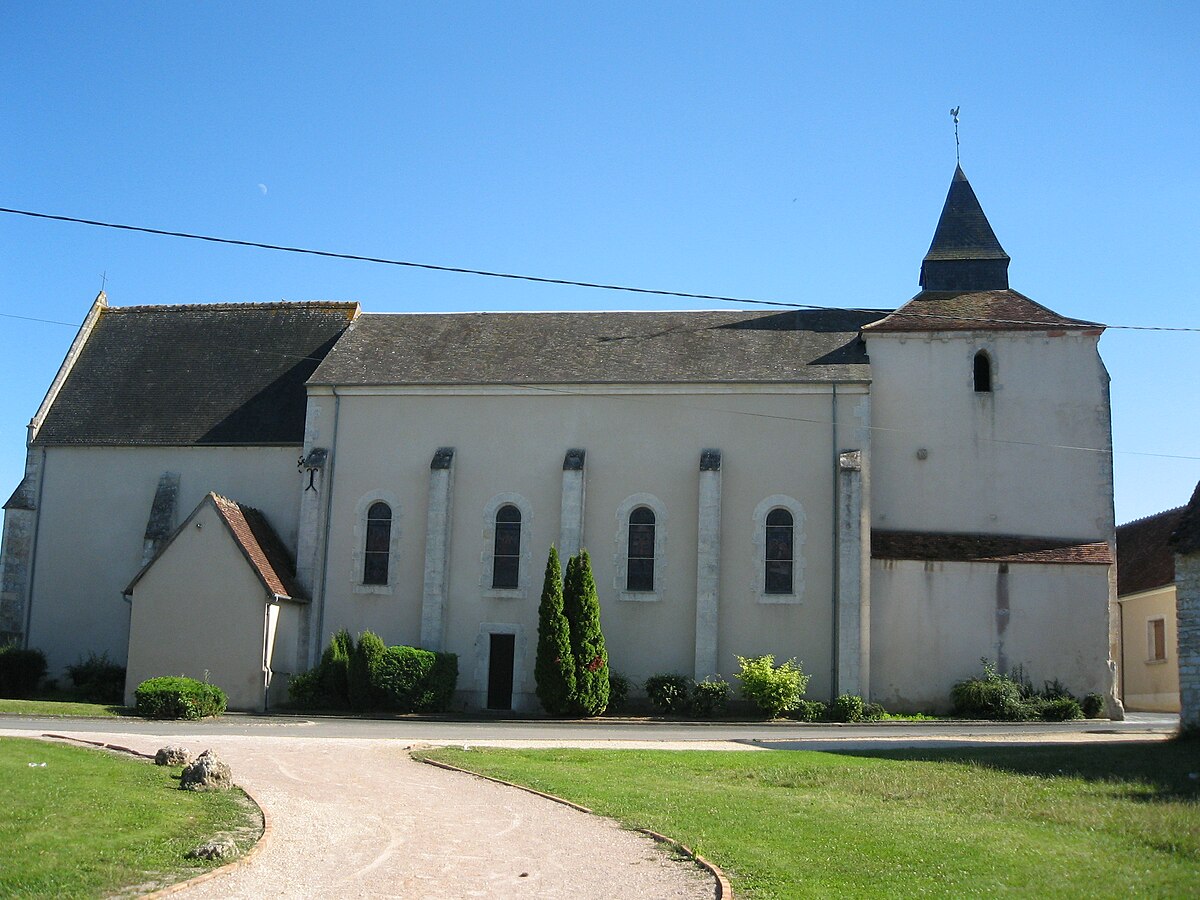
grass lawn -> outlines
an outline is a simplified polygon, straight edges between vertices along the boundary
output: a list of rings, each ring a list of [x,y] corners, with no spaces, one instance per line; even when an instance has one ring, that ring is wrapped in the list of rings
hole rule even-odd
[[[801,751],[731,752],[445,749],[420,754],[567,798],[631,826],[652,828],[692,847],[727,871],[738,898],[929,896],[1183,897],[1200,895],[1200,779],[1200,742],[1009,748],[864,751],[833,753]]]
[[[11,714],[33,716],[71,716],[94,717],[113,717],[131,714],[129,710],[122,706],[97,703],[40,699],[0,699],[0,714]]]
[[[219,833],[233,837],[244,852],[261,834],[261,814],[239,790],[226,793],[195,793],[178,790],[178,770],[101,751],[29,739],[0,737],[0,897],[94,897],[138,893],[191,876],[223,863],[187,860],[183,854]]]

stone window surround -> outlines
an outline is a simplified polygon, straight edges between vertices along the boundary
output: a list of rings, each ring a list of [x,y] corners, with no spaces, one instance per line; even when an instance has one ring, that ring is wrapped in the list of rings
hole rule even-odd
[[[766,498],[757,505],[753,514],[753,542],[754,556],[753,569],[755,573],[754,594],[757,603],[767,605],[785,605],[802,603],[804,590],[804,560],[803,547],[805,540],[803,507],[798,501],[788,495],[776,494]],[[793,588],[791,593],[767,593],[766,588],[766,517],[773,509],[784,509],[793,516]]]
[[[394,595],[401,525],[401,507],[395,494],[385,491],[375,491],[364,495],[355,506],[354,518],[351,580],[354,594]],[[367,584],[363,582],[365,557],[366,527],[368,510],[376,502],[386,503],[392,511],[391,528],[388,551],[388,579],[386,584]]]
[[[665,595],[666,542],[667,534],[667,509],[661,500],[652,494],[643,492],[630,495],[621,503],[616,512],[617,527],[615,540],[614,565],[614,586],[619,600],[637,602],[656,602],[662,600]],[[630,514],[637,508],[643,506],[651,510],[655,517],[654,562],[654,587],[652,591],[630,591],[626,589],[628,572],[628,539]]]
[[[483,550],[481,554],[481,571],[479,584],[482,597],[496,599],[526,599],[529,594],[529,586],[533,563],[531,533],[533,516],[530,502],[522,495],[512,492],[505,492],[493,496],[485,506],[483,517]],[[521,514],[520,550],[518,580],[518,587],[514,589],[492,588],[494,562],[496,514],[505,505],[513,505]]]

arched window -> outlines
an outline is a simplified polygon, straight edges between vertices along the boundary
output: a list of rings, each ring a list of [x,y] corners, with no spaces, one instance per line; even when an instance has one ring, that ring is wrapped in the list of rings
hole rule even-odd
[[[392,523],[392,511],[390,506],[383,502],[374,502],[367,511],[363,565],[362,583],[368,585],[388,585]]]
[[[519,587],[519,573],[521,546],[521,511],[513,504],[506,504],[497,511],[495,521],[492,583],[492,589],[515,589]]]
[[[777,508],[771,510],[766,517],[765,564],[765,594],[792,594],[794,578],[794,522],[792,514],[786,509]]]
[[[980,350],[974,355],[974,390],[978,393],[990,393],[992,389],[992,377],[991,360],[986,351]]]
[[[655,516],[653,511],[645,506],[639,506],[629,514],[627,558],[626,591],[654,591],[655,541]]]

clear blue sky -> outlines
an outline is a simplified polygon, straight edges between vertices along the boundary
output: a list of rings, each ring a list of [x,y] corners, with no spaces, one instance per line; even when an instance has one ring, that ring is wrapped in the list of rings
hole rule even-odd
[[[0,206],[424,262],[814,304],[895,307],[911,296],[955,163],[949,107],[961,104],[962,163],[1012,263],[1012,286],[1062,314],[1117,324],[1199,327],[1200,267],[1200,7],[1195,4],[1032,4],[560,3],[350,4],[53,4],[0,0]],[[79,323],[106,275],[111,304],[348,299],[370,311],[437,310],[695,308],[696,304],[310,258],[0,215],[0,313]],[[1200,476],[1200,433],[1195,374],[1200,335],[1108,331],[1100,345],[1112,377],[1118,522],[1184,503]],[[27,424],[75,333],[71,327],[0,317],[0,492],[6,496],[20,480]]]

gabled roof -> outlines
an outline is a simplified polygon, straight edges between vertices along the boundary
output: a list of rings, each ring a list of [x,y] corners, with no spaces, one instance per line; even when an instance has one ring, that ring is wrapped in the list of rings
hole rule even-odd
[[[1104,329],[1103,324],[1063,317],[1013,289],[979,291],[923,291],[894,312],[864,327],[866,333],[901,332],[925,332],[955,330],[1036,331],[1067,329]]]
[[[634,384],[641,383],[866,381],[869,377],[868,359],[858,333],[863,325],[881,317],[885,311],[821,311],[559,312],[420,314],[362,314],[310,378],[309,384],[334,385]]]
[[[304,303],[184,305],[104,308],[37,432],[35,443],[54,445],[259,445],[302,444],[306,405],[305,382],[358,311],[357,303]]]
[[[1068,539],[962,533],[936,533],[872,529],[871,535],[871,557],[876,559],[915,560],[955,562],[1088,564],[1104,565],[1113,563],[1113,555],[1107,542],[1093,542]]]
[[[1199,481],[1190,500],[1184,509],[1179,523],[1170,539],[1171,545],[1176,553],[1189,554],[1200,550],[1200,483]]]
[[[1185,508],[1178,507],[1119,526],[1116,530],[1118,576],[1117,589],[1118,597],[1173,584],[1175,576],[1174,554],[1169,544],[1170,537],[1181,521]]]
[[[961,167],[957,166],[929,249],[923,260],[1009,259],[1008,254],[1004,251],[991,227],[975,194]]]
[[[210,492],[134,578],[123,593],[129,597],[141,579],[184,531],[207,504],[212,506],[268,594],[277,599],[303,602],[307,599],[295,580],[295,565],[286,547],[260,511],[217,494]]]

